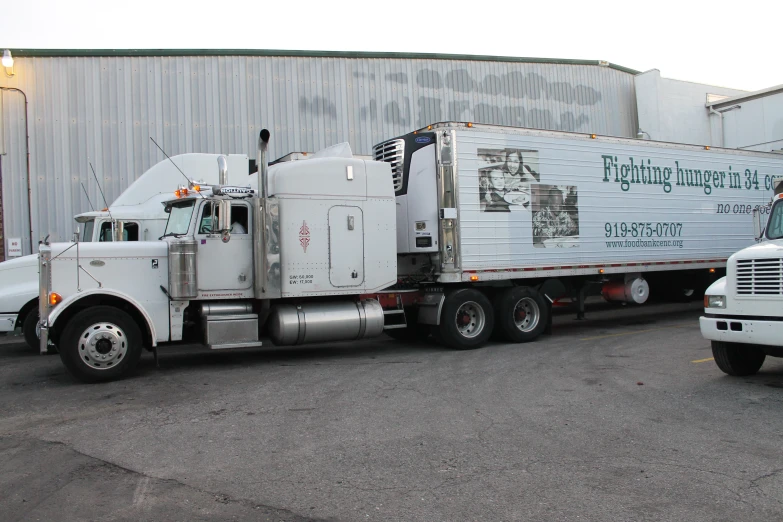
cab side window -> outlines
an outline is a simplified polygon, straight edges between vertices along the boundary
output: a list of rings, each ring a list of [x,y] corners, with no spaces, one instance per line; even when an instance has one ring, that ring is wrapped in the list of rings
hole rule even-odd
[[[232,225],[231,234],[248,234],[249,213],[247,205],[240,203],[234,203],[231,211]],[[212,207],[213,203],[207,203],[203,208],[198,230],[198,234],[212,234]],[[217,222],[219,218],[219,207],[215,207],[215,221]]]
[[[212,233],[211,227],[211,223],[212,203],[208,203],[203,206],[202,214],[199,223],[198,234],[208,234]],[[216,221],[218,216],[217,209],[216,207],[215,211],[215,215]]]
[[[123,241],[139,241],[139,227],[138,223],[128,222],[124,222]],[[112,230],[112,222],[105,222],[101,224],[101,226],[98,241],[103,242],[109,242],[113,241]]]
[[[232,205],[231,215],[232,219],[232,228],[231,230],[232,234],[247,234],[249,229],[248,224],[248,207],[242,203],[238,205]]]

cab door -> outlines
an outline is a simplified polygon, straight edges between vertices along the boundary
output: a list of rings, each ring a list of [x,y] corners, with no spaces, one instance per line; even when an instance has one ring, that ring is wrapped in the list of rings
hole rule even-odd
[[[329,238],[330,282],[335,287],[350,287],[359,286],[364,283],[364,254],[363,213],[361,207],[351,206],[334,206],[329,211],[328,217],[329,227]]]
[[[210,291],[233,291],[246,290],[252,287],[252,272],[253,254],[252,231],[250,227],[250,206],[245,202],[232,202],[232,232],[227,243],[223,242],[219,233],[212,234],[212,202],[207,202],[202,205],[197,218],[195,238],[199,242],[197,258],[198,262],[198,290],[203,292]],[[218,209],[215,208],[215,221],[217,221]]]

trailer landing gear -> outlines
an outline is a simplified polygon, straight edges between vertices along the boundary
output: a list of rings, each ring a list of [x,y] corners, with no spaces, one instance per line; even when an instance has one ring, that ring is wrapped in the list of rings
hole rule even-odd
[[[585,305],[587,285],[581,284],[578,289],[577,296],[577,303],[578,307],[576,320],[585,320]]]

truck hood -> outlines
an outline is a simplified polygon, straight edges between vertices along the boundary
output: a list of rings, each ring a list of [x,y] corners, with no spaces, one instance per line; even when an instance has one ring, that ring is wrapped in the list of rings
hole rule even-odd
[[[783,258],[783,240],[770,240],[746,248],[732,255],[729,259],[729,263],[738,259],[758,259]]]
[[[37,253],[32,255],[29,255],[11,259],[0,263],[0,273],[21,269],[27,267],[34,266],[37,274],[38,258]]]
[[[24,305],[38,296],[39,279],[38,274],[38,254],[13,259],[0,263],[0,313],[17,313]]]

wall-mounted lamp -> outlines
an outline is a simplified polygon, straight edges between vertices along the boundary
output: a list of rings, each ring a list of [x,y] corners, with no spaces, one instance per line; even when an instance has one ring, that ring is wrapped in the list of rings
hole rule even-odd
[[[14,60],[10,50],[7,49],[3,51],[2,62],[1,60],[2,65],[5,69],[5,73],[8,77],[12,77],[16,74],[13,68],[14,64]]]
[[[644,136],[647,135],[647,138],[651,140],[652,139],[650,135],[645,131],[644,131],[640,128],[638,128],[637,135],[637,139],[644,139]]]

